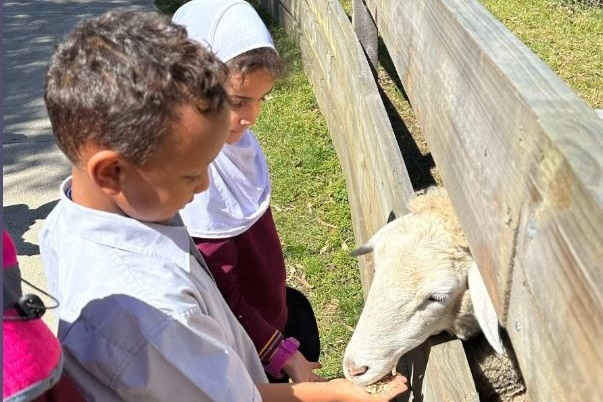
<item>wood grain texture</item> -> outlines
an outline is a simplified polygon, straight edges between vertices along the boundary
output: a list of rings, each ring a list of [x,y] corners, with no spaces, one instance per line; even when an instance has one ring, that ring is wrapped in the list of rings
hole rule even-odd
[[[437,344],[431,344],[425,373],[424,386],[425,393],[424,400],[429,401],[447,401],[478,402],[479,398],[473,382],[463,347],[460,340],[454,340]],[[456,373],[460,371],[465,371],[468,375],[459,378],[464,378],[466,382],[460,386],[456,384],[457,378],[447,375],[449,373]],[[433,364],[438,364],[438,367],[429,367]],[[443,358],[433,358],[437,355]]]
[[[279,23],[295,34],[301,49],[304,65],[315,92],[318,103],[325,118],[345,176],[355,236],[358,245],[363,244],[385,223],[391,214],[398,216],[405,211],[405,201],[413,190],[390,123],[381,100],[369,66],[361,47],[343,10],[337,1],[261,1],[260,4],[278,18]],[[369,259],[361,259],[360,263],[363,288],[366,292],[372,279],[372,266]]]
[[[378,61],[378,32],[377,27],[363,1],[364,0],[353,0],[352,3],[353,8],[352,15],[352,25],[358,39],[365,52],[367,58],[375,70],[377,69]]]
[[[463,0],[437,0],[426,2],[383,0],[366,0],[396,67],[468,238],[498,312],[500,321],[508,329],[533,400],[603,400],[603,350],[600,346],[603,340],[603,183],[601,166],[603,161],[603,120],[525,46],[476,2]],[[515,325],[525,330],[516,332]]]
[[[398,372],[403,373],[409,380],[409,385],[411,392],[400,395],[394,400],[398,402],[423,402],[430,401],[479,402],[479,397],[472,379],[470,370],[462,343],[457,339],[453,339],[448,335],[442,334],[431,337],[422,346],[412,350],[402,357],[397,367]]]

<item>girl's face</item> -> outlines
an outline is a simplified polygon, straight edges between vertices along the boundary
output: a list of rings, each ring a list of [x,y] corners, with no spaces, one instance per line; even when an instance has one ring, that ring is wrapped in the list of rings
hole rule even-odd
[[[252,126],[259,115],[261,110],[262,103],[266,95],[271,91],[276,77],[262,69],[248,73],[244,74],[234,74],[230,76],[228,90],[231,100],[231,108],[230,131],[226,143],[231,144],[236,143],[247,129]]]

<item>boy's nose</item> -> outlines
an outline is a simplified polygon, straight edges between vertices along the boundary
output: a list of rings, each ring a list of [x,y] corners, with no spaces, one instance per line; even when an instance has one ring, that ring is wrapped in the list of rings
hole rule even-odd
[[[209,178],[204,178],[200,180],[198,184],[193,191],[195,193],[193,194],[198,194],[208,189],[209,185]]]

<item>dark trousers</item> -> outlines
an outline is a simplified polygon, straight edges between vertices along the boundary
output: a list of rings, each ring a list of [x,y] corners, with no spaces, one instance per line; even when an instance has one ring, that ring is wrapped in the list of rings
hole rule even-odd
[[[314,313],[311,305],[308,299],[299,291],[290,287],[286,287],[286,300],[288,311],[288,318],[284,332],[284,337],[293,337],[300,342],[299,351],[308,361],[315,362],[319,360],[320,350],[320,344],[319,333]],[[268,378],[271,383],[283,383],[289,381],[289,377],[285,375],[282,379],[276,379],[268,374]]]

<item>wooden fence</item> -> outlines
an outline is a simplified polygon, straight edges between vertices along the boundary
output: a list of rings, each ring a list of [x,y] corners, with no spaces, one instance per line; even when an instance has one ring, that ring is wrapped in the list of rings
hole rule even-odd
[[[523,44],[474,0],[354,0],[354,23],[356,32],[337,0],[260,0],[260,4],[297,38],[306,67],[345,174],[356,242],[362,244],[392,216],[405,212],[405,201],[413,189],[359,38],[372,62],[376,60],[377,32],[387,48],[457,212],[498,313],[500,324],[508,330],[532,401],[570,401],[603,400],[603,120]],[[477,399],[466,379],[468,374],[458,345],[451,342],[432,346],[422,391],[425,401]],[[360,265],[364,290],[370,285],[372,268],[369,260]],[[458,378],[450,381],[452,357]]]

